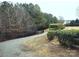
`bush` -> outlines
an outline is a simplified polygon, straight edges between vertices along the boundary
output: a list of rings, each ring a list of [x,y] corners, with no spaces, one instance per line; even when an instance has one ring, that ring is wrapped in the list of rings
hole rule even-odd
[[[79,45],[79,30],[50,30],[47,35],[48,37],[49,42],[50,41],[54,39],[55,36],[58,37],[58,40],[62,46],[71,48],[72,47],[75,45]]]
[[[54,40],[52,39],[56,36],[56,32],[60,30],[65,28],[65,26],[61,24],[50,24],[49,26],[49,30],[48,35],[47,33],[48,39],[49,41]]]
[[[57,34],[60,44],[66,47],[72,47],[74,45],[79,45],[79,30],[60,30],[62,31],[57,31],[56,36]]]
[[[64,29],[66,27],[64,25],[60,24],[50,24],[49,27],[50,30],[55,30]]]
[[[50,31],[47,33],[47,36],[49,41],[53,40],[55,33],[56,32]]]

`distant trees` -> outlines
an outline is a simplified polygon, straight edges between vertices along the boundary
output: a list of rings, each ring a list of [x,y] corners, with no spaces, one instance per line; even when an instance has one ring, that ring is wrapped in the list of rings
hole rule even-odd
[[[79,26],[79,19],[78,18],[75,20],[71,20],[70,23],[65,24],[68,26]]]
[[[0,5],[0,31],[2,36],[0,37],[5,37],[6,40],[6,37],[9,37],[7,36],[12,37],[16,37],[20,36],[27,35],[35,34],[36,32],[36,31],[40,30],[44,30],[44,29],[49,27],[47,26],[51,23],[57,23],[58,21],[58,20],[55,16],[51,15],[53,14],[43,13],[40,8],[37,4],[33,5],[32,3],[28,4],[24,3],[20,3],[12,4],[11,2],[3,1],[5,2],[1,2]]]

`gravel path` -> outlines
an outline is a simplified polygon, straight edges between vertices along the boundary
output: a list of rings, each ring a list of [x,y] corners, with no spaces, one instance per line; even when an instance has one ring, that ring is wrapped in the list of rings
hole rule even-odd
[[[33,56],[34,56],[31,51],[29,51],[25,52],[21,50],[22,46],[21,47],[22,41],[31,40],[34,38],[39,37],[40,37],[47,34],[47,32],[45,32],[45,33],[31,36],[17,39],[15,39],[3,42],[0,42],[0,57],[19,57],[17,56],[21,57],[28,56],[26,57],[30,56],[28,57]]]

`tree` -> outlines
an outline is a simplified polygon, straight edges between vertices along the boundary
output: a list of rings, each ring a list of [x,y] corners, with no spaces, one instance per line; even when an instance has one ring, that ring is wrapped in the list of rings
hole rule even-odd
[[[14,38],[18,37],[19,36],[25,36],[29,35],[34,34],[38,31],[40,30],[44,30],[44,29],[49,27],[47,26],[51,23],[57,23],[58,22],[57,19],[58,21],[57,17],[53,16],[52,14],[44,13],[42,12],[40,7],[36,4],[35,5],[31,3],[27,4],[28,3],[19,3],[13,4],[9,2],[5,1],[3,2],[1,2],[0,5],[0,32],[4,34],[0,34],[3,35],[0,37],[5,37],[5,39]]]
[[[57,23],[58,21],[57,17],[55,15],[53,18],[53,22],[52,20],[53,23]]]
[[[72,26],[79,26],[79,19],[78,18],[75,20],[71,20],[70,23],[69,23],[65,25]]]

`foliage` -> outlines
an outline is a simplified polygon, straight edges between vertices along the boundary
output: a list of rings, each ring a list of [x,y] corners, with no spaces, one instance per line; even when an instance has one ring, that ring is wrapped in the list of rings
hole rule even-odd
[[[54,39],[54,37],[58,37],[58,40],[62,46],[71,48],[72,47],[75,45],[79,45],[79,30],[74,29],[72,30],[49,30],[48,34],[47,34],[49,42],[50,41]]]
[[[47,36],[49,41],[53,40],[55,35],[55,31],[49,31],[47,34]]]
[[[60,44],[66,47],[72,47],[74,45],[79,45],[79,39],[78,41],[79,37],[79,30],[60,30],[62,31],[57,31],[56,36],[57,34]]]
[[[66,26],[79,26],[79,19],[75,19],[77,20],[71,20],[70,23],[67,23]]]
[[[49,26],[49,30],[48,35],[47,33],[48,39],[49,41],[54,40],[52,39],[56,36],[56,32],[60,30],[65,28],[65,26],[61,24],[50,24]]]
[[[44,13],[42,12],[40,7],[36,4],[35,5],[31,3],[27,4],[28,3],[18,3],[14,4],[10,2],[4,1],[0,3],[0,30],[2,34],[1,35],[0,39],[3,39],[1,37],[5,38],[6,41],[7,38],[6,37],[10,36],[8,37],[10,38],[11,37],[12,38],[17,37],[30,35],[38,33],[37,32],[37,31],[46,29],[47,27],[48,29],[48,24],[49,26],[50,22],[52,23],[56,23],[58,19],[54,16],[53,18],[52,14]],[[49,22],[47,21],[51,21]]]
[[[53,30],[57,30],[64,29],[66,27],[64,25],[60,24],[50,24],[49,27],[50,31],[52,29]]]

